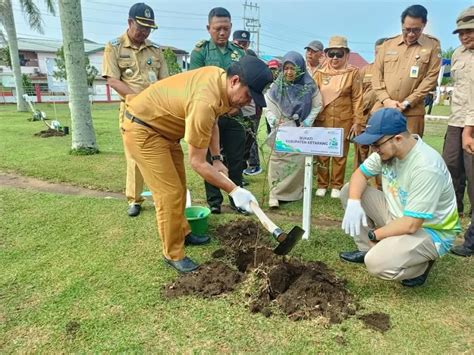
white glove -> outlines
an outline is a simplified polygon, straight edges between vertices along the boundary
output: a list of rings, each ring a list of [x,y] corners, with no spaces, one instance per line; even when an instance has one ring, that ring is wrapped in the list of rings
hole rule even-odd
[[[250,205],[251,200],[252,201],[258,205],[258,203],[256,199],[253,194],[249,191],[240,187],[236,187],[229,195],[231,196],[234,202],[235,206],[239,208],[244,210],[249,213],[253,213],[253,211]]]
[[[364,227],[368,226],[367,222],[367,218],[364,210],[361,205],[361,200],[348,199],[347,205],[344,216],[342,224],[342,229],[353,237],[360,234],[360,228],[361,222]]]

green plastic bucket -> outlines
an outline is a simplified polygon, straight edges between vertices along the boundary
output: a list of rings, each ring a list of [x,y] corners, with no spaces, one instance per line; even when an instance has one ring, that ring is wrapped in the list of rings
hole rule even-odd
[[[196,206],[192,206],[185,209],[185,216],[189,223],[191,228],[192,233],[199,236],[206,236],[208,229],[208,217],[210,213],[210,209],[206,207]]]

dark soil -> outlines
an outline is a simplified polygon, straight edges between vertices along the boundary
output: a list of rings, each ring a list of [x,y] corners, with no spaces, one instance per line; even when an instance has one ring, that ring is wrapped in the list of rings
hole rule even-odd
[[[195,294],[205,297],[212,297],[227,292],[232,291],[235,287],[243,278],[243,274],[231,268],[222,262],[220,261],[211,261],[201,265],[198,271],[186,274],[181,277],[174,283],[165,289],[165,295],[168,297],[174,297]]]
[[[39,132],[34,134],[34,136],[39,136],[37,137],[45,138],[57,136],[61,136],[61,137],[65,135],[64,132],[52,129],[46,129],[48,130],[43,130]]]
[[[268,317],[275,313],[284,313],[292,320],[298,320],[325,317],[330,324],[339,323],[351,316],[355,315],[358,308],[355,298],[346,288],[344,281],[336,277],[331,269],[321,262],[303,262],[296,259],[274,254],[271,248],[271,237],[255,220],[240,220],[218,227],[214,234],[223,246],[211,255],[215,260],[204,264],[195,272],[180,276],[173,284],[164,287],[164,294],[169,297],[175,297],[183,295],[199,295],[205,297],[210,297],[231,291],[240,283],[244,283],[249,291],[244,293],[251,312],[258,312]]]
[[[383,333],[385,332],[391,328],[390,319],[389,314],[374,312],[376,313],[372,313],[364,315],[359,316],[358,318],[361,319],[368,328],[379,331]]]

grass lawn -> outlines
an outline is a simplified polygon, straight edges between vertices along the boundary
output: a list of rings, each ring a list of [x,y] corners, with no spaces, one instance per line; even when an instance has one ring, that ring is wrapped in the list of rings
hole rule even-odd
[[[278,315],[267,318],[260,314],[251,314],[246,307],[242,290],[213,299],[190,297],[169,300],[162,297],[161,288],[178,277],[174,271],[164,266],[161,260],[161,247],[156,231],[153,205],[147,201],[143,213],[135,219],[127,217],[125,201],[34,192],[0,186],[0,352],[179,352],[346,353],[470,353],[474,345],[474,261],[447,255],[436,263],[426,285],[417,289],[407,289],[396,283],[382,281],[369,276],[363,267],[339,262],[338,251],[354,249],[354,243],[338,229],[314,225],[309,241],[300,242],[291,255],[307,260],[322,260],[346,280],[350,291],[357,297],[365,312],[381,311],[390,314],[392,329],[384,334],[365,328],[360,320],[351,318],[338,325],[328,327],[318,320],[292,321]],[[52,181],[118,192],[123,191],[125,166],[117,119],[117,104],[93,104],[94,125],[101,154],[86,157],[69,155],[70,137],[38,138],[32,135],[45,127],[42,122],[26,122],[30,114],[16,113],[14,106],[0,106],[0,171],[8,171]],[[317,218],[342,219],[340,202],[327,198],[313,200],[313,216]],[[425,140],[440,151],[447,122],[435,121],[427,124]],[[283,228],[301,222],[302,202],[283,205],[281,209]],[[212,252],[219,248],[215,239],[209,246],[187,248],[188,255],[199,262],[210,260]],[[197,204],[204,204],[203,180],[188,170],[188,185]],[[249,177],[250,189],[260,198],[264,193],[263,184],[265,176]],[[242,218],[234,214],[224,214],[210,218],[211,229],[220,224]],[[57,105],[57,117],[65,125],[70,125],[67,105]],[[53,106],[38,105],[49,117],[54,118]]]

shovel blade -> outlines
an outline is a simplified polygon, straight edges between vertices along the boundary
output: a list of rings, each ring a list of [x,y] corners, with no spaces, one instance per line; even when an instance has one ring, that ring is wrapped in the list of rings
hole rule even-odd
[[[294,247],[297,243],[302,237],[305,232],[302,228],[296,226],[292,228],[292,229],[287,235],[285,239],[281,242],[278,245],[273,251],[275,254],[280,255],[287,255]]]

